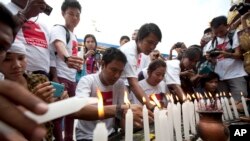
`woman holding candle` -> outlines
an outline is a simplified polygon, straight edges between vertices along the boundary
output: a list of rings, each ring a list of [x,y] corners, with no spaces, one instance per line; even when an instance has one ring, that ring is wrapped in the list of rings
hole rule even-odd
[[[166,92],[166,88],[165,83],[163,80],[165,75],[166,69],[167,68],[166,63],[162,60],[158,59],[151,62],[147,70],[148,74],[148,78],[143,80],[139,81],[139,84],[145,93],[150,99],[150,97],[151,94],[155,94],[156,97],[161,104],[161,106],[166,107],[166,100],[164,100],[165,96],[164,95]],[[130,93],[133,97],[134,103],[139,104],[140,104],[140,101],[135,97],[134,93]]]
[[[127,61],[125,56],[120,50],[113,48],[109,48],[104,52],[102,60],[102,69],[100,73],[92,74],[88,75],[81,78],[77,86],[76,92],[76,96],[87,97],[97,97],[97,88],[100,90],[103,98],[104,108],[104,116],[99,118],[98,114],[97,105],[90,105],[85,107],[78,112],[73,115],[76,118],[80,119],[76,128],[76,137],[77,141],[84,141],[93,139],[93,131],[99,119],[106,124],[108,131],[108,136],[115,132],[114,127],[114,119],[116,118],[122,121],[124,120],[125,114],[129,107],[123,104],[124,92],[125,86],[123,80],[119,79]],[[133,113],[134,125],[137,127],[142,127],[142,106],[133,104],[129,106]]]

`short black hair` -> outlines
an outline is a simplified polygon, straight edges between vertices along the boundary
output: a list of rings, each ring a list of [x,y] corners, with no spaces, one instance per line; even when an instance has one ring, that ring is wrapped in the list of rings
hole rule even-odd
[[[15,21],[12,13],[5,7],[3,3],[0,3],[0,11],[1,15],[0,18],[0,22],[7,25],[11,28],[13,32],[13,36],[15,36],[16,32],[16,28],[17,26],[16,21]]]
[[[157,68],[162,67],[167,67],[166,62],[160,59],[157,59],[153,61],[149,64],[147,71],[148,69],[148,73],[150,73],[156,70]]]
[[[65,12],[68,8],[76,8],[80,10],[81,13],[81,7],[80,3],[76,0],[65,0],[62,5],[61,7],[61,11]]]
[[[211,28],[217,28],[222,25],[225,25],[226,27],[227,23],[227,17],[225,16],[219,16],[214,18],[213,18],[210,24]]]
[[[120,42],[125,39],[128,39],[126,40],[130,41],[130,38],[126,35],[122,36],[121,35]]]
[[[220,78],[218,74],[212,71],[210,72],[209,72],[207,76],[200,79],[200,81],[201,87],[205,87],[205,84],[210,81],[214,79],[216,79],[220,80]]]
[[[209,26],[209,28],[206,28],[203,33],[205,34],[213,31],[212,30]]]
[[[125,64],[127,63],[127,59],[124,53],[120,51],[120,50],[116,48],[111,47],[109,48],[104,51],[102,59],[104,63],[103,65],[106,65],[110,63],[114,60],[120,61],[124,63]]]
[[[182,57],[183,58],[190,58],[188,59],[193,60],[197,58],[197,55],[200,59],[202,56],[202,51],[200,46],[198,45],[192,45],[189,47],[183,52]]]
[[[155,34],[159,40],[160,42],[162,38],[162,34],[160,29],[156,24],[152,23],[147,23],[143,25],[142,25],[139,30],[136,38],[136,41],[140,41],[144,39],[146,37],[151,33]]]

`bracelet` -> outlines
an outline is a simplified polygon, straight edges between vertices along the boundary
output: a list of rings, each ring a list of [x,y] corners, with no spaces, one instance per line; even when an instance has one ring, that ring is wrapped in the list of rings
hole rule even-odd
[[[24,14],[20,11],[18,11],[17,16],[21,19],[23,23],[27,22],[28,20]]]

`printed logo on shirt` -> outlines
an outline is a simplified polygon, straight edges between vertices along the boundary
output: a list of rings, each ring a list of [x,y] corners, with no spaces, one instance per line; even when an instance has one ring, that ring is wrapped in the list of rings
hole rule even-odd
[[[27,43],[27,44],[38,47],[47,48],[48,48],[48,42],[47,42],[45,34],[41,29],[39,25],[31,21],[28,22],[27,22],[23,25],[22,29],[24,37]]]
[[[103,99],[104,106],[108,105],[112,105],[113,103],[112,102],[113,98],[113,94],[112,91],[108,91],[110,92],[101,92]]]
[[[77,41],[73,40],[72,43],[72,56],[77,56],[78,50],[78,45]]]

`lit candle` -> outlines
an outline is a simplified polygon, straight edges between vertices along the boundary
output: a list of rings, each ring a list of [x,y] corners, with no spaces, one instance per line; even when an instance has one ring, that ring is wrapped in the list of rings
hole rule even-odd
[[[108,139],[108,133],[105,123],[101,122],[99,122],[96,126],[95,130],[94,128],[93,137],[93,141],[98,141],[102,140],[103,141],[107,141]],[[97,89],[98,105],[98,116],[100,117],[104,117],[104,113],[103,100],[102,95],[99,89]]]
[[[167,113],[168,117],[168,121],[167,119],[169,131],[170,140],[173,141],[174,140],[173,127],[173,117],[174,119],[173,114],[173,108],[174,102],[173,104],[173,99],[174,98],[170,97],[171,102],[169,102],[167,109],[168,113],[167,111],[168,115]]]
[[[195,123],[195,117],[194,108],[195,110],[194,104],[191,100],[193,99],[189,96],[191,95],[188,95],[188,106],[189,104],[188,109],[189,113],[188,111],[189,117],[189,122],[191,129],[191,133],[196,134]]]
[[[230,93],[229,92],[230,97],[230,101],[233,107],[234,114],[237,120],[238,118],[239,120],[239,114],[236,107],[234,98],[232,97]]]
[[[126,91],[125,90],[124,97],[124,103],[125,103],[129,106],[129,110],[128,108],[125,118],[125,141],[132,141],[133,139],[133,114],[131,109],[130,108],[130,101],[128,99],[128,95]]]
[[[233,120],[233,117],[232,112],[230,107],[229,102],[224,92],[224,99],[227,111],[228,111],[229,119],[232,120]]]
[[[168,132],[170,132],[169,129],[170,131],[168,118],[167,114],[166,116],[167,110],[161,110],[159,114],[160,130],[160,140],[163,141],[171,141],[170,133]]]
[[[176,141],[182,141],[182,137],[181,126],[181,115],[180,108],[180,104],[178,101],[176,106],[174,103],[173,110],[173,114],[174,118],[173,119],[174,123],[174,127],[176,136]]]
[[[243,106],[244,112],[247,118],[248,116],[249,118],[249,113],[247,107],[246,101],[244,97],[242,91],[241,93],[241,99]]]
[[[223,97],[221,97],[221,101],[223,112],[224,118],[225,120],[229,120],[228,113],[226,107],[225,101],[224,101]]]
[[[155,141],[160,141],[160,127],[159,114],[160,112],[158,107],[155,107],[154,110],[154,119],[155,133]]]
[[[199,106],[200,104],[200,110],[203,110],[201,111],[206,110],[205,103],[205,102],[202,95],[200,95]]]
[[[149,125],[148,110],[146,106],[147,105],[143,105],[143,122],[144,128],[143,126],[144,130],[144,140],[146,141],[150,141],[150,138]],[[146,99],[145,101],[145,97],[143,97],[143,101],[145,104]]]
[[[185,96],[183,93],[183,99],[184,103],[182,105],[182,113],[183,117],[182,115],[184,130],[184,138],[185,140],[189,140],[189,118],[188,111],[189,113],[188,109],[188,105],[186,104],[188,104],[185,100]]]
[[[197,111],[198,111],[198,104],[196,99],[194,100],[195,114],[195,120],[197,125],[199,121],[199,115]]]

